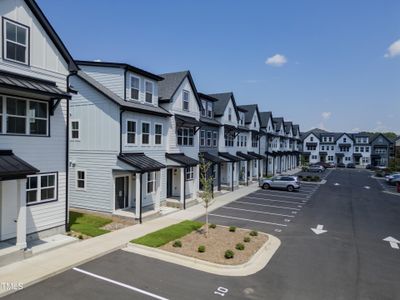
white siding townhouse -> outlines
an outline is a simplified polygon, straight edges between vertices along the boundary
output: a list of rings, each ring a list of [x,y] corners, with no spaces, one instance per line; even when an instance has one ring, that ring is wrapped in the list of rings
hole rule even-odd
[[[269,176],[270,174],[274,174],[274,160],[273,145],[275,133],[275,130],[273,121],[272,112],[261,112],[260,114],[261,126],[261,130],[263,134],[260,141],[260,146],[261,150],[260,153],[265,154],[266,157],[263,164],[265,168],[263,172],[263,176]]]
[[[70,78],[71,85],[77,93],[72,97],[70,112],[71,116],[70,149],[70,206],[75,208],[134,218],[141,220],[143,215],[159,213],[161,204],[166,201],[166,163],[165,150],[168,144],[167,135],[170,127],[169,120],[170,113],[159,106],[158,84],[162,77],[127,64],[104,62],[76,61],[81,69]]]
[[[67,188],[68,129],[68,73],[75,70],[76,66],[67,50],[36,3],[31,0],[2,0],[0,7],[1,22],[0,85],[0,241],[7,241],[20,253],[19,249],[25,249],[31,239],[41,238],[56,233],[64,232],[67,225]]]
[[[199,131],[201,126],[200,119],[201,109],[202,105],[191,75],[189,71],[160,74],[165,79],[159,83],[159,89],[160,105],[173,115],[168,119],[167,132],[166,151],[165,155],[167,168],[166,189],[166,193],[169,204],[178,203],[180,207],[185,209],[187,202],[194,203],[198,196],[199,184]]]

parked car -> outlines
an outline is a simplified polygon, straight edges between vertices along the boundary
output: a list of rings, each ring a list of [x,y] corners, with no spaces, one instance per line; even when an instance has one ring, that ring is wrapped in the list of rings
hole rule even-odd
[[[321,172],[325,171],[325,167],[322,166],[322,165],[312,164],[314,165],[310,165],[308,168],[308,171],[311,172]]]
[[[329,165],[329,168],[336,168],[336,163],[332,162],[331,162],[327,164]]]
[[[387,183],[392,185],[396,185],[397,182],[400,181],[400,173],[396,173],[389,175],[385,176]]]
[[[372,168],[371,164],[367,164],[365,168],[368,169],[372,169]]]
[[[338,163],[337,166],[339,168],[344,168],[347,166],[343,163]]]
[[[300,188],[300,183],[297,176],[275,176],[269,179],[263,179],[261,187],[264,189],[283,189],[288,191],[291,192]]]
[[[355,164],[353,163],[349,163],[345,166],[348,168],[355,168]]]
[[[330,164],[325,162],[318,162],[313,165],[316,165],[323,166],[325,168],[330,168]]]

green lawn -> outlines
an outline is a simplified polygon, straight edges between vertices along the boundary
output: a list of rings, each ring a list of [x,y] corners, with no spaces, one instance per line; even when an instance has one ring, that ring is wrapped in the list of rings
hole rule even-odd
[[[77,212],[72,212],[72,210],[69,214],[69,220],[70,230],[81,233],[85,235],[93,237],[101,235],[109,232],[110,231],[99,228],[102,227],[112,222],[112,220],[108,218],[101,217],[93,215],[85,214]]]
[[[178,239],[203,226],[203,223],[199,222],[186,220],[180,223],[173,225],[167,227],[162,229],[146,235],[139,238],[131,241],[133,243],[139,244],[151,247],[159,247],[166,244],[171,241]]]

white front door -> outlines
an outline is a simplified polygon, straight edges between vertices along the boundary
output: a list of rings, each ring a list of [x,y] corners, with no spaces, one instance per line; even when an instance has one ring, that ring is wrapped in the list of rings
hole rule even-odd
[[[17,192],[17,180],[11,180],[9,181],[4,181],[0,182],[0,240],[4,240],[16,237],[16,233],[17,205],[17,199],[15,199]]]

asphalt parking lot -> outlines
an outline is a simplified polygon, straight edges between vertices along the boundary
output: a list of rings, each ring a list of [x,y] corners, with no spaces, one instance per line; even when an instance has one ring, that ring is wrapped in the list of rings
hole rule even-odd
[[[282,242],[281,246],[264,269],[255,274],[244,277],[217,276],[123,251],[117,251],[48,279],[8,297],[9,299],[207,299],[224,297],[230,299],[264,299],[283,300],[302,299],[306,300],[355,299],[400,299],[400,250],[383,239],[389,236],[400,240],[400,204],[399,197],[382,192],[382,187],[368,172],[360,170],[332,170],[327,178],[327,183],[323,185],[304,184],[300,192],[259,190],[212,212],[211,221],[216,223],[260,230],[277,236]],[[313,230],[321,227],[327,231],[317,234]]]
[[[386,182],[386,179],[382,178],[378,179],[376,179],[381,186],[383,190],[389,192],[393,193],[397,193],[397,187],[395,185],[391,185]]]

